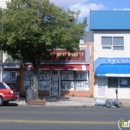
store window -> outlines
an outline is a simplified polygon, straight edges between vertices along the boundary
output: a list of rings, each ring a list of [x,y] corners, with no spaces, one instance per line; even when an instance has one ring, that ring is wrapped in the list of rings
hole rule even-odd
[[[118,86],[118,77],[108,77],[108,87],[111,88],[117,88]]]
[[[24,71],[23,76],[23,81],[24,79],[23,84],[23,89],[25,89],[30,88],[30,90],[33,86],[33,79],[34,75],[32,71]]]
[[[4,70],[3,75],[2,77],[4,82],[9,83],[16,83],[17,77],[17,72],[15,71],[5,71]]]
[[[61,88],[64,90],[74,90],[74,76],[73,71],[62,71],[61,76],[62,81],[61,82]]]
[[[62,75],[61,73],[62,77],[61,86],[63,90],[89,90],[88,83],[88,71],[62,71]]]
[[[50,84],[50,75],[49,71],[40,71],[38,74],[38,90],[49,90]],[[34,75],[33,71],[24,71],[23,77],[24,79],[23,85],[23,89],[31,88],[32,90],[33,86],[33,81]]]
[[[49,71],[40,71],[38,75],[38,89],[41,90],[49,90],[50,84],[50,75]]]
[[[8,83],[12,82],[11,81],[10,71],[4,71],[2,77],[4,82]]]
[[[88,90],[89,89],[88,86],[88,71],[76,71],[76,76],[75,85],[75,89],[78,90]]]
[[[130,86],[130,78],[126,77],[119,78],[120,80],[120,88],[129,88]]]
[[[130,78],[128,77],[108,77],[108,88],[130,88]]]

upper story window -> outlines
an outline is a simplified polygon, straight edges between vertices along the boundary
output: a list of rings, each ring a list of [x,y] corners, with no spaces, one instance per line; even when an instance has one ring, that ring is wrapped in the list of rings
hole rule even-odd
[[[101,39],[102,49],[106,49],[117,50],[124,50],[124,37],[102,37]]]

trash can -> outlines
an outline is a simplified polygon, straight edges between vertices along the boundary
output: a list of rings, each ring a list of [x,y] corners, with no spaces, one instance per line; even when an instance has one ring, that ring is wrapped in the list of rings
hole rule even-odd
[[[105,103],[106,107],[110,108],[113,104],[113,100],[111,99],[107,99]]]
[[[33,89],[27,88],[26,91],[26,101],[34,99],[33,98]]]
[[[120,108],[122,105],[122,103],[118,100],[114,100],[114,105]]]
[[[97,99],[96,98],[96,102],[95,105],[104,106],[105,106],[105,100]]]

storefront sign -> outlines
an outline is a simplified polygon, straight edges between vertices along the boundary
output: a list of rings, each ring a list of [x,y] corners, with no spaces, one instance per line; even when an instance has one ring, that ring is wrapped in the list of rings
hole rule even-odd
[[[73,53],[69,52],[65,50],[56,50],[50,53],[52,55],[49,57],[44,57],[44,59],[51,60],[85,60],[85,50],[80,50],[76,51]]]
[[[99,58],[94,61],[94,70],[95,72],[97,68],[102,64],[130,64],[130,58],[102,58],[104,57],[100,58],[102,57]]]
[[[129,60],[127,59],[116,59],[110,58],[112,59],[107,59],[108,63],[111,64],[124,64],[129,63]]]
[[[68,51],[64,50],[55,50],[51,52],[50,51],[50,56],[46,57],[47,56],[43,57],[42,56],[41,63],[48,64],[53,64],[51,63],[55,64],[59,64],[57,63],[63,64],[68,63],[66,64],[73,63],[71,64],[75,63],[80,64],[87,63],[85,64],[90,64],[90,48],[87,48],[83,50],[76,50],[76,51],[72,53]]]

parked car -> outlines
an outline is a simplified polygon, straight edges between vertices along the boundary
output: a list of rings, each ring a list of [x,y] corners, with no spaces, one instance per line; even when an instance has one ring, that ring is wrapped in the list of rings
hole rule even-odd
[[[5,105],[6,105],[10,102],[8,101],[14,101],[18,99],[19,97],[19,96],[16,90],[9,87],[6,83],[2,82],[0,82],[0,106],[4,104]]]

